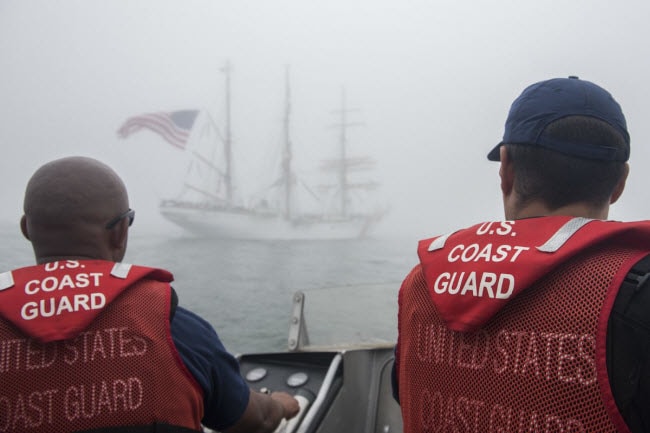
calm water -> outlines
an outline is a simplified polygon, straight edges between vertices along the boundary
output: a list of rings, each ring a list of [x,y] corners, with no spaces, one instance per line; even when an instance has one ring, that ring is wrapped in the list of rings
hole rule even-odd
[[[179,295],[180,304],[200,314],[214,326],[229,350],[235,353],[286,350],[292,295],[298,289],[306,292],[308,330],[312,340],[322,332],[345,334],[342,338],[358,337],[363,339],[388,338],[395,334],[398,289],[401,281],[417,260],[415,240],[393,240],[270,242],[211,240],[180,236],[170,237],[152,234],[140,234],[133,229],[125,262],[168,269],[175,275],[174,287]],[[0,271],[33,264],[33,257],[30,245],[19,233],[17,226],[0,226]],[[374,284],[383,284],[383,289],[376,288]]]

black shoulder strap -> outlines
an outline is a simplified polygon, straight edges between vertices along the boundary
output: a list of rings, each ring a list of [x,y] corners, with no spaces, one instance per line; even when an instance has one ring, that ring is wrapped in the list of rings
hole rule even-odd
[[[650,315],[648,315],[647,304],[640,301],[649,296],[644,296],[645,293],[650,291],[648,287],[650,279],[650,255],[647,255],[635,264],[626,276],[622,284],[614,304],[612,312],[618,313],[643,322],[650,328]]]
[[[607,351],[606,360],[611,389],[618,407],[627,425],[633,433],[650,431],[650,413],[647,409],[650,404],[650,383],[647,379],[650,375],[650,304],[650,254],[635,264],[626,276],[617,295],[609,317],[606,344]]]
[[[178,305],[178,297],[173,287],[170,286],[171,290],[171,299],[170,316],[169,318],[171,323],[173,321],[176,309]]]

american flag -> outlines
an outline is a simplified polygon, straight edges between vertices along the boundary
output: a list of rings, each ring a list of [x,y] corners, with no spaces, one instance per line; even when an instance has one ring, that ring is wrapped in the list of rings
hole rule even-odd
[[[190,134],[192,127],[199,112],[198,110],[182,110],[178,111],[149,113],[131,117],[125,121],[118,131],[118,135],[122,138],[126,138],[144,128],[149,129],[158,134],[168,142],[174,146],[184,149]]]

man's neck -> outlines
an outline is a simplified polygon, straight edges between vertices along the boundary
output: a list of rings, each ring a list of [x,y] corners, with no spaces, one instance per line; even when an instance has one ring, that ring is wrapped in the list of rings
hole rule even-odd
[[[77,260],[75,261],[86,260],[111,260],[109,259],[96,257],[92,256],[72,255],[53,255],[49,256],[36,257],[37,264],[42,264],[56,261]]]
[[[539,203],[532,203],[522,208],[514,211],[506,212],[507,219],[512,220],[544,216],[554,216],[559,215],[579,217],[589,218],[593,219],[606,220],[608,217],[609,206],[597,207],[580,203],[568,205],[563,207],[551,210],[543,204]]]

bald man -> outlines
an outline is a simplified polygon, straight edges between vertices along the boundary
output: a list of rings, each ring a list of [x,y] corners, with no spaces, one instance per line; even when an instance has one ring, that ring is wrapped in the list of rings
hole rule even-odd
[[[20,225],[23,234],[32,244],[38,265],[0,274],[0,431],[59,432],[81,432],[120,427],[120,432],[178,432],[201,431],[202,426],[225,432],[271,432],[283,421],[296,415],[299,408],[297,401],[287,393],[262,394],[251,390],[241,376],[236,359],[226,351],[211,325],[193,313],[177,305],[177,297],[170,283],[174,276],[165,270],[121,263],[127,247],[128,232],[136,214],[130,208],[125,184],[111,168],[92,158],[70,157],[48,162],[36,171],[27,185]]]

